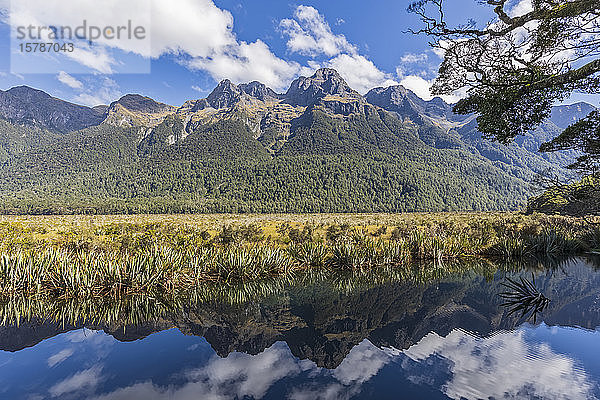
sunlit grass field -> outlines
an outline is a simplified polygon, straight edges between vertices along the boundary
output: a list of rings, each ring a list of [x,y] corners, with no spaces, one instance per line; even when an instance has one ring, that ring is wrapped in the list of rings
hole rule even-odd
[[[157,244],[171,243],[179,239],[197,239],[196,235],[218,239],[224,228],[233,228],[233,242],[269,243],[286,245],[294,241],[294,233],[309,228],[312,240],[323,241],[335,235],[336,230],[340,230],[340,235],[352,233],[388,240],[413,231],[421,231],[439,235],[449,233],[508,235],[526,232],[533,233],[549,230],[586,230],[590,221],[577,218],[539,214],[526,215],[515,212],[460,213],[443,213],[367,214],[246,214],[140,215],[76,215],[54,216],[0,216],[0,249],[35,247],[41,245],[63,247],[121,249],[147,245],[146,238]],[[292,230],[292,238],[288,237]]]
[[[5,296],[42,294],[70,298],[84,298],[141,294],[160,295],[186,291],[206,285],[224,285],[294,277],[307,271],[324,271],[331,274],[350,271],[373,272],[382,268],[390,269],[403,276],[423,276],[423,271],[416,273],[411,265],[418,261],[434,261],[439,267],[448,261],[467,260],[514,260],[526,257],[552,257],[583,254],[600,248],[600,229],[588,219],[537,214],[527,215],[516,213],[420,213],[414,214],[202,215],[42,216],[0,216],[0,294]]]

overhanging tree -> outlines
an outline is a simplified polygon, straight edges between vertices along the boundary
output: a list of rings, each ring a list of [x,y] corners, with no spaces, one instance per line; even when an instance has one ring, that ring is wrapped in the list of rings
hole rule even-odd
[[[491,6],[495,15],[494,20],[479,28],[475,20],[456,27],[449,26],[444,13],[444,0],[420,0],[409,5],[409,11],[418,15],[425,25],[414,33],[424,33],[434,38],[431,45],[444,53],[444,59],[439,68],[439,74],[432,88],[433,94],[448,94],[463,90],[468,95],[454,106],[454,111],[461,114],[476,113],[480,131],[487,137],[506,143],[518,136],[532,130],[550,115],[552,105],[574,92],[600,93],[600,0],[590,0],[521,0],[519,8],[507,0],[483,0],[478,2]],[[585,119],[571,126],[551,142],[542,146],[542,151],[572,149],[581,150],[585,154],[570,167],[586,173],[598,173],[600,169],[600,111],[594,111]]]

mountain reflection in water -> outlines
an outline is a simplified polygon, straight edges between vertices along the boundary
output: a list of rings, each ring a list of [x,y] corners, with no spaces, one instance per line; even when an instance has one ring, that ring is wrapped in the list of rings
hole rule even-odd
[[[5,322],[0,328],[0,398],[121,399],[288,398],[293,399],[398,398],[417,399],[540,398],[592,399],[600,395],[600,337],[596,329],[600,324],[600,274],[593,259],[572,260],[482,268],[465,264],[463,269],[452,266],[453,273],[431,278],[428,282],[407,282],[392,276],[380,280],[362,277],[304,278],[295,283],[239,288],[236,295],[222,291],[194,294],[185,299],[131,299],[115,304],[101,299],[94,303],[21,299],[7,301],[0,311]],[[530,324],[500,305],[505,301],[499,296],[508,277],[530,276],[534,272],[536,288],[550,299],[548,306],[537,318],[538,325]]]

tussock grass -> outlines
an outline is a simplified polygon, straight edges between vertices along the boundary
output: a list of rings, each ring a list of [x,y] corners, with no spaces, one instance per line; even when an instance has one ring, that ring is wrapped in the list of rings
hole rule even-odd
[[[516,259],[527,257],[572,255],[597,249],[600,245],[598,229],[577,218],[509,213],[446,213],[442,214],[287,215],[211,216],[101,216],[0,217],[0,295],[41,294],[67,298],[115,297],[142,294],[162,295],[182,292],[208,285],[228,285],[288,278],[310,270],[338,273],[349,270],[369,273],[386,268],[409,277],[415,262],[427,261],[432,273],[448,267],[451,260],[480,259]]]

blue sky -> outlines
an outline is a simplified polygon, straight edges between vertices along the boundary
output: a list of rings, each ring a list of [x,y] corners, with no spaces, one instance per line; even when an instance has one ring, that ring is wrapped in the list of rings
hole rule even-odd
[[[351,86],[363,93],[374,87],[400,83],[425,98],[429,97],[428,87],[441,60],[429,47],[427,37],[405,33],[410,27],[419,28],[418,18],[406,12],[409,1],[385,0],[370,2],[352,0],[304,1],[297,2],[254,0],[140,0],[130,1],[105,0],[102,5],[110,11],[111,4],[122,14],[139,15],[140,8],[152,10],[151,35],[152,49],[125,45],[114,46],[108,53],[91,47],[76,60],[58,57],[50,68],[32,58],[23,58],[24,64],[46,73],[22,73],[10,67],[20,55],[10,45],[10,29],[8,16],[18,12],[8,6],[7,0],[0,0],[1,20],[0,37],[0,89],[23,84],[39,88],[55,96],[86,105],[108,103],[127,93],[139,93],[170,104],[179,105],[187,100],[205,97],[221,79],[228,78],[237,83],[260,80],[282,93],[296,76],[310,74],[317,68],[325,66],[336,68]],[[93,17],[98,5],[90,0],[18,0],[27,11],[35,10],[37,1],[48,14],[35,16],[40,22],[65,24]],[[490,9],[472,0],[449,0],[448,15],[450,22],[460,24],[472,18],[483,24],[491,18]],[[149,73],[121,73],[120,68],[137,64],[149,63]],[[153,7],[142,7],[153,2]]]

